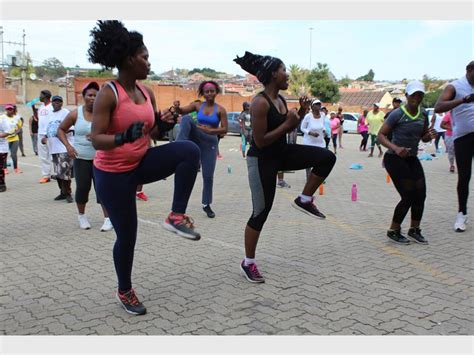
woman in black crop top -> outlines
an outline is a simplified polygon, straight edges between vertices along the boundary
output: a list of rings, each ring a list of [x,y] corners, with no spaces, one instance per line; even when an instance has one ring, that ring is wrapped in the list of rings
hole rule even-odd
[[[294,201],[293,206],[297,209],[313,217],[326,218],[313,203],[315,191],[330,173],[336,161],[335,155],[324,148],[294,144],[288,145],[286,139],[286,134],[297,127],[310,104],[310,100],[304,97],[300,99],[300,111],[288,110],[286,102],[278,91],[288,89],[288,76],[285,65],[280,59],[269,56],[261,56],[246,52],[242,58],[237,57],[234,61],[246,71],[256,76],[264,86],[264,91],[258,94],[252,101],[250,109],[253,133],[253,139],[247,158],[249,181],[252,196],[253,212],[247,224],[245,231],[245,250],[246,256],[241,265],[241,270],[248,281],[256,283],[264,282],[263,276],[259,273],[255,261],[255,253],[258,240],[264,224],[272,207],[276,188],[277,171],[313,169],[302,192]]]

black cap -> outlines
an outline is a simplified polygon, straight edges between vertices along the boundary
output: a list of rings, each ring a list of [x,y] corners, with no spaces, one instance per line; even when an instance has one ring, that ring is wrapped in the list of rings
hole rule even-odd
[[[400,102],[401,104],[402,100],[402,99],[398,97],[394,97],[396,98],[393,98],[392,102]]]
[[[57,95],[56,95],[52,97],[51,101],[59,101],[63,102],[63,98],[61,96]]]

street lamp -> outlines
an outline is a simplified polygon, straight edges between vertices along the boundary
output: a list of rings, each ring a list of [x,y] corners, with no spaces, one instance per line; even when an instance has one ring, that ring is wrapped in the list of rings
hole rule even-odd
[[[310,31],[309,34],[310,34],[309,39],[309,68],[311,71],[312,65],[312,32],[314,28],[310,27],[309,30]]]

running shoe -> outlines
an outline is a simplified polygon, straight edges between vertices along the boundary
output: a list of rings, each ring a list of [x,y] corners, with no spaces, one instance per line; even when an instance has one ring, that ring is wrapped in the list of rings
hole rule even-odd
[[[140,200],[144,201],[148,201],[148,196],[142,191],[136,193],[136,197]]]
[[[388,230],[387,233],[387,237],[394,242],[398,244],[405,245],[411,244],[410,240],[409,240],[404,236],[401,234],[401,230]]]
[[[15,170],[14,168],[14,173],[17,174],[23,173],[23,172],[20,168],[16,168]]]
[[[5,192],[7,190],[6,185],[0,185],[0,192]]]
[[[324,214],[317,209],[316,205],[312,202],[314,201],[314,197],[312,197],[311,201],[306,203],[302,202],[300,197],[298,196],[294,201],[292,205],[295,208],[311,216],[316,217],[321,219],[325,219],[326,218]]]
[[[449,171],[452,173],[456,172],[455,171],[455,166],[453,165],[451,165]]]
[[[208,218],[215,218],[215,214],[211,208],[210,205],[207,205],[203,207],[203,209],[206,214]]]
[[[39,181],[40,184],[42,184],[50,182],[50,178],[48,177],[42,177]]]
[[[110,220],[110,218],[106,217],[105,219],[104,217],[104,222],[100,230],[101,232],[105,232],[110,231],[113,229],[113,226]]]
[[[240,265],[241,270],[246,279],[250,282],[255,283],[263,283],[266,281],[265,280],[258,270],[257,265],[254,263],[250,264],[246,266],[245,264],[245,260],[243,260]]]
[[[454,226],[454,230],[457,232],[464,232],[466,229],[467,219],[467,215],[465,215],[461,212],[460,211],[457,215],[456,220]]]
[[[408,232],[408,236],[412,239],[417,243],[422,244],[428,244],[428,242],[421,233],[421,230],[422,229],[413,227],[414,228],[409,228]]]
[[[171,212],[163,224],[163,228],[171,232],[178,234],[178,235],[191,240],[198,241],[201,237],[199,233],[195,231],[194,226],[194,221],[188,216],[184,214],[175,214]]]
[[[291,186],[284,180],[280,180],[282,181],[278,181],[277,186],[277,187],[284,188],[291,188]]]
[[[146,314],[146,309],[144,305],[139,301],[133,288],[127,292],[123,293],[117,290],[116,297],[119,302],[127,313],[135,315],[142,315]]]
[[[218,156],[217,154],[217,160],[223,160],[223,156],[219,154]]]
[[[68,194],[65,198],[67,203],[71,203],[74,202],[72,195]]]
[[[88,220],[86,215],[84,214],[79,214],[78,217],[79,225],[80,229],[87,230],[91,228],[91,226]]]

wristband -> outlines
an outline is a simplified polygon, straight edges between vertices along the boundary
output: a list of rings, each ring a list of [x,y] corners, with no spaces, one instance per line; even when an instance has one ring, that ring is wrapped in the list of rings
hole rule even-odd
[[[114,138],[114,142],[116,146],[120,146],[124,144],[124,142],[123,133],[117,133]]]

